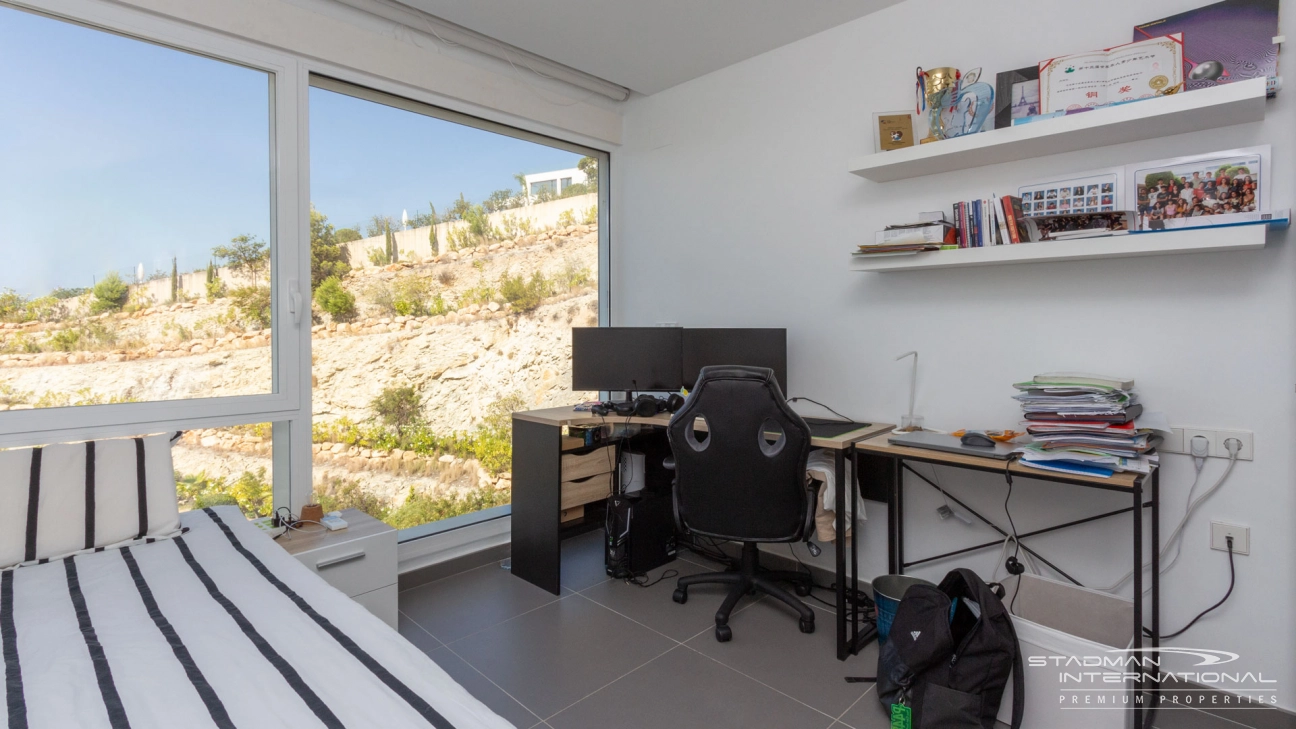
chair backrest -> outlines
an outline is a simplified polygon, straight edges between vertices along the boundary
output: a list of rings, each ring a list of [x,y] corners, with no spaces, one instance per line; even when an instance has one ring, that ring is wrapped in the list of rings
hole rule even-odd
[[[714,366],[704,368],[684,407],[673,416],[667,430],[674,457],[676,476],[675,501],[677,520],[682,528],[703,535],[743,541],[797,541],[804,537],[810,519],[811,499],[806,483],[806,466],[811,438],[808,426],[787,404],[771,369],[741,366]]]

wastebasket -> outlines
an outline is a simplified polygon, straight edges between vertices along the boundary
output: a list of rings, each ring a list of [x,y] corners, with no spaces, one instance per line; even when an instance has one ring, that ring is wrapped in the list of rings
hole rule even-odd
[[[908,588],[913,585],[919,584],[936,587],[933,583],[919,578],[903,575],[884,575],[874,579],[872,583],[874,594],[874,600],[877,610],[877,620],[876,625],[879,642],[884,642],[887,637],[901,599]]]
[[[1132,687],[1120,674],[1158,671],[1153,667],[1141,668],[1138,655],[1127,651],[1133,640],[1133,600],[1028,574],[1020,575],[1015,603],[1005,599],[1005,605],[1012,605],[1014,625],[1022,657],[1025,699],[1024,726],[1057,729],[1120,729],[1131,725]],[[1010,681],[1001,701],[998,720],[1011,723],[1014,684]]]

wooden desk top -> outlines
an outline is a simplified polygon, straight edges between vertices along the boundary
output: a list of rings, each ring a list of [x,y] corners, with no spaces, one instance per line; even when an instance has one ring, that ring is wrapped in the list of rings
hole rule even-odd
[[[931,463],[967,467],[1003,473],[1005,464],[1002,460],[915,447],[891,445],[887,440],[892,435],[888,432],[856,442],[855,446],[859,452],[924,461]],[[1021,477],[1055,481],[1063,479],[1067,482],[1112,489],[1132,489],[1140,474],[1129,472],[1117,472],[1109,478],[1104,478],[1075,474],[1067,474],[1033,468],[1014,461],[1008,468],[1013,475]]]
[[[572,407],[558,407],[512,413],[515,419],[555,426],[613,424],[637,424],[664,427],[668,424],[671,416],[667,412],[648,417],[611,415],[598,416],[586,411],[577,411]],[[820,448],[841,449],[865,439],[884,433],[888,433],[896,426],[889,424],[875,423],[864,426],[859,429],[828,438],[813,437],[811,443],[812,447]]]
[[[322,525],[314,524],[303,524],[296,530],[289,530],[275,541],[291,554],[295,555],[324,547],[373,536],[386,532],[395,532],[394,528],[357,509],[344,509],[340,514],[347,523],[347,528],[332,532]]]

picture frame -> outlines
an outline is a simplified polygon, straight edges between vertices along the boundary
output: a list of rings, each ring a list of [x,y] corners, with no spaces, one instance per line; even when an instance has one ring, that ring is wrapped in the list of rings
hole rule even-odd
[[[1114,167],[1081,173],[1063,178],[1046,179],[1019,186],[1017,194],[1023,199],[1023,209],[1027,216],[1059,214],[1063,212],[1109,213],[1134,209],[1121,206],[1123,201],[1120,192],[1124,184],[1126,167]]]
[[[874,149],[875,153],[910,147],[915,145],[914,115],[912,111],[893,111],[891,112],[874,112],[873,120]]]
[[[1038,64],[1026,67],[998,73],[996,77],[994,127],[998,129],[1012,126],[1013,120],[1038,115],[1040,111],[1039,82],[1039,73]]]
[[[1266,210],[1269,199],[1271,145],[1261,145],[1188,156],[1134,163],[1126,166],[1125,197],[1127,209],[1136,212],[1136,230],[1155,230],[1197,227],[1256,219]]]

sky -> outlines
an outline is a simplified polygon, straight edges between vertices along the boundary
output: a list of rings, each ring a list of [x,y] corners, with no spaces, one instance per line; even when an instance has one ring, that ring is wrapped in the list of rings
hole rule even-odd
[[[206,267],[212,248],[244,233],[270,240],[271,82],[266,73],[0,6],[0,249],[4,254],[0,285],[28,296],[44,295],[57,287],[83,287],[113,270],[129,275],[141,262],[147,272],[170,269],[173,256],[182,272]],[[339,228],[365,222],[375,214],[412,215],[434,203],[441,210],[461,193],[476,203],[497,189],[517,187],[512,175],[575,167],[580,155],[313,88],[310,93],[311,199]]]

